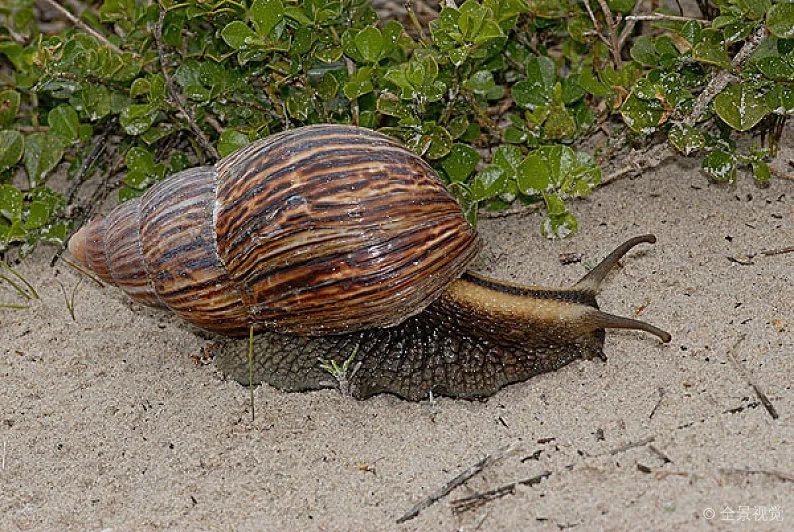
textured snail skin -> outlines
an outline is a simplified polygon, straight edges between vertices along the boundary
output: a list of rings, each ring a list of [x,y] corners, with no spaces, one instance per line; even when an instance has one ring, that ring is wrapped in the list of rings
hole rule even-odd
[[[606,328],[642,329],[668,342],[670,335],[648,324],[599,312],[595,296],[607,272],[636,244],[656,242],[652,235],[637,236],[621,245],[570,290],[520,286],[463,272],[480,247],[479,238],[434,172],[423,160],[384,135],[352,126],[318,125],[287,131],[253,143],[210,166],[183,171],[153,186],[140,198],[124,204],[81,229],[69,242],[70,253],[81,263],[143,304],[169,309],[193,325],[228,336],[242,336],[255,329],[254,378],[285,390],[307,390],[336,385],[320,360],[351,361],[347,378],[351,394],[360,398],[387,392],[418,401],[432,394],[469,398],[489,396],[504,385],[559,368],[578,358],[601,357]],[[216,342],[216,363],[223,373],[248,384],[248,340],[227,339]]]
[[[249,374],[248,341],[228,339],[214,343],[215,362],[221,372],[243,384],[266,382],[282,390],[303,391],[337,386],[336,382],[319,361],[329,360],[348,365],[347,386],[352,396],[362,399],[381,393],[391,393],[413,401],[429,398],[430,394],[471,399],[488,397],[507,384],[523,381],[533,376],[556,370],[577,359],[607,358],[602,352],[606,327],[640,329],[656,335],[665,343],[671,340],[670,334],[645,323],[606,314],[598,310],[596,295],[605,276],[628,250],[641,242],[654,243],[653,235],[645,235],[626,241],[571,289],[520,286],[468,273],[451,284],[441,296],[422,312],[393,327],[371,329],[350,334],[313,337],[264,333],[254,338],[253,376]]]

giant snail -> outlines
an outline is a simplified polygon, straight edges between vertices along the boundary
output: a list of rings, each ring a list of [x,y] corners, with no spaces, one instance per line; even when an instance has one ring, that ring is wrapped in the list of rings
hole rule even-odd
[[[317,125],[285,131],[254,142],[209,166],[184,170],[153,186],[139,198],[120,205],[107,216],[91,221],[70,239],[69,250],[78,261],[143,304],[169,309],[191,324],[227,337],[247,336],[251,326],[256,332],[253,366],[255,378],[285,390],[309,390],[327,386],[332,380],[320,360],[350,363],[349,390],[358,399],[385,392],[417,401],[432,394],[469,398],[489,396],[507,384],[561,368],[575,359],[601,357],[606,328],[639,329],[669,342],[670,334],[646,323],[601,312],[595,298],[602,281],[622,256],[637,244],[656,242],[652,235],[637,236],[623,243],[571,288],[548,288],[508,283],[466,271],[481,247],[479,237],[431,167],[391,138],[371,130],[343,125]],[[216,347],[219,369],[245,384],[249,380],[246,340],[229,338]]]

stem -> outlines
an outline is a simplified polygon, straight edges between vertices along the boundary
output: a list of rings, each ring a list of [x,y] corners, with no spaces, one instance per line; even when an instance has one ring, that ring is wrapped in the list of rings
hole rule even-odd
[[[170,98],[177,107],[185,116],[191,129],[194,133],[201,147],[217,161],[220,157],[216,149],[210,142],[196,122],[192,108],[186,107],[181,94],[178,90],[166,67],[165,53],[162,43],[162,28],[166,11],[161,8],[158,20],[155,26],[155,30],[154,34],[161,70],[165,79]]]
[[[75,16],[65,8],[53,0],[41,0],[44,4],[60,13],[72,23],[117,53],[121,54],[125,52],[112,43],[103,35],[89,26],[84,22]]]

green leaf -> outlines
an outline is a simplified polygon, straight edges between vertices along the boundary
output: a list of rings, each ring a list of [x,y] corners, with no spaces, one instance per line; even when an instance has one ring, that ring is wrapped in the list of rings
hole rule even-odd
[[[291,117],[303,121],[307,119],[312,104],[310,95],[306,91],[297,89],[290,92],[286,100],[287,109]]]
[[[23,195],[16,187],[9,185],[0,185],[0,215],[12,223],[21,220],[21,216],[23,207]]]
[[[756,65],[765,77],[771,80],[780,81],[794,81],[794,56],[783,57],[777,56],[765,57],[757,61]]]
[[[432,160],[441,158],[447,155],[451,150],[453,142],[450,134],[446,129],[434,123],[425,123],[425,132],[430,138],[430,144],[425,154],[427,158]]]
[[[517,146],[509,145],[502,145],[497,148],[492,158],[492,163],[502,169],[509,178],[514,178],[518,167],[521,163],[523,159],[522,152]]]
[[[149,104],[132,104],[122,110],[120,117],[120,123],[127,134],[135,136],[143,133],[153,125],[157,116],[157,109],[153,106]]]
[[[489,165],[477,174],[472,184],[471,189],[472,200],[476,202],[495,197],[503,191],[507,183],[507,176],[502,168],[495,165]]]
[[[76,110],[70,105],[66,104],[62,104],[48,111],[48,123],[50,127],[50,132],[63,138],[66,142],[70,143],[78,139],[79,120]]]
[[[607,4],[610,9],[614,12],[619,12],[625,15],[629,14],[632,10],[637,0],[607,0]]]
[[[326,101],[333,99],[337,96],[339,89],[339,83],[333,73],[327,72],[317,86],[317,93],[320,97],[322,99]]]
[[[747,131],[757,124],[769,111],[764,101],[749,84],[743,83],[741,84],[733,84],[721,92],[714,100],[714,109],[718,116],[731,127],[739,131]]]
[[[0,132],[0,173],[14,166],[22,157],[24,150],[24,138],[22,134],[13,130],[4,130]]]
[[[88,116],[91,121],[95,121],[105,116],[111,112],[111,107],[112,99],[108,90],[104,85],[98,84],[90,84],[84,86],[81,92],[81,101],[84,111]]]
[[[479,153],[473,148],[465,144],[457,143],[452,146],[447,156],[440,160],[440,164],[449,177],[452,182],[463,182],[470,176],[476,167],[480,159]]]
[[[706,29],[701,32],[700,41],[693,47],[692,54],[693,59],[702,62],[712,64],[726,68],[730,67],[730,59],[727,52],[724,37],[721,31],[713,29]]]
[[[623,104],[621,108],[621,114],[627,126],[634,131],[643,134],[649,134],[655,131],[658,127],[664,116],[664,109],[658,100],[651,100],[649,101],[641,99],[632,93]]]
[[[574,234],[577,230],[577,222],[574,216],[568,212],[562,199],[557,194],[544,194],[544,199],[547,209],[547,216],[541,224],[541,231],[544,236],[551,239],[561,238],[565,238]]]
[[[527,63],[527,80],[516,83],[512,89],[513,98],[517,105],[529,109],[533,109],[539,106],[545,105],[552,99],[552,91],[556,81],[556,67],[551,59],[544,57],[532,57]]]
[[[642,35],[635,40],[630,52],[631,57],[636,61],[643,65],[650,66],[656,66],[658,62],[659,57],[652,38],[646,35]]]
[[[64,142],[61,137],[44,133],[34,133],[26,137],[24,159],[29,181],[31,187],[34,187],[41,183],[46,174],[56,166],[63,156],[64,148]]]
[[[572,138],[576,132],[576,123],[564,105],[552,105],[549,109],[549,113],[543,124],[545,138],[552,140],[556,140]]]
[[[348,99],[353,100],[361,96],[369,93],[373,91],[374,87],[371,80],[372,72],[372,67],[362,67],[350,77],[343,87],[343,92]]]
[[[386,43],[380,31],[375,26],[368,26],[356,34],[354,41],[359,52],[366,62],[375,63],[382,57]]]
[[[20,95],[17,91],[10,89],[0,91],[0,127],[8,126],[14,122],[20,105]]]
[[[593,72],[589,68],[585,68],[580,74],[577,81],[580,87],[589,93],[597,97],[605,97],[612,93],[612,89],[607,85],[598,80]]]
[[[528,196],[534,196],[539,195],[547,190],[550,186],[550,170],[543,157],[537,152],[535,152],[526,157],[517,168],[517,184],[520,192]]]
[[[472,91],[477,94],[484,96],[496,86],[492,72],[485,70],[481,70],[476,72],[467,80],[463,83],[465,88]]]
[[[221,32],[221,36],[228,45],[236,50],[244,49],[247,48],[247,39],[252,39],[256,38],[256,34],[241,20],[231,22],[225,26]]]
[[[710,180],[717,183],[733,183],[736,178],[736,163],[733,154],[727,152],[722,150],[714,150],[705,156],[702,162],[702,169]]]
[[[794,3],[782,1],[772,6],[767,12],[766,17],[766,24],[772,34],[779,38],[788,39],[794,38]]]
[[[770,168],[768,164],[762,161],[756,161],[752,163],[752,173],[757,185],[761,187],[767,187],[771,179],[771,172]]]
[[[285,13],[283,3],[279,0],[254,0],[249,13],[258,34],[263,37],[267,37],[275,27],[284,17]]]
[[[786,86],[782,84],[778,84],[771,89],[765,96],[765,101],[768,107],[773,113],[781,115],[790,115],[794,114],[794,88]]]
[[[701,24],[693,20],[692,20],[685,23],[682,28],[681,33],[684,38],[693,46],[697,44],[700,40],[702,32],[702,28]]]
[[[42,227],[49,221],[51,214],[51,208],[48,203],[41,201],[34,201],[30,203],[29,210],[24,223],[24,228],[28,230],[34,230]]]
[[[150,176],[155,175],[156,171],[156,165],[153,154],[150,151],[140,147],[131,147],[125,155],[125,163],[128,170],[142,173],[143,175]]]
[[[673,146],[675,147],[686,156],[703,148],[704,148],[706,140],[702,132],[692,126],[682,123],[674,123],[668,133],[668,137]]]

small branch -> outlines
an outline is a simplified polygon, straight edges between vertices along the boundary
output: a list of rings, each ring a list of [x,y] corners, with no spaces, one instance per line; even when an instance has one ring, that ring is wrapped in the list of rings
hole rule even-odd
[[[353,125],[358,126],[359,124],[359,111],[358,98],[354,98],[351,102],[351,110]],[[349,58],[345,57],[346,69],[347,69],[348,77],[351,78],[355,73],[355,63]]]
[[[616,28],[616,22],[606,0],[598,0],[599,5],[604,16],[608,27],[608,36],[610,41],[609,48],[612,55],[615,68],[618,69],[623,65],[618,42],[619,38]],[[588,0],[584,1],[588,4]]]
[[[632,19],[640,10],[644,2],[637,0],[630,16],[626,17],[624,27],[618,39],[618,48],[621,52],[627,41],[632,34],[636,25],[637,21]]]
[[[646,445],[655,441],[655,436],[651,436],[641,440],[633,442],[628,443],[619,447],[613,449],[608,452],[609,455],[616,455],[635,448],[642,447]]]
[[[543,480],[551,476],[551,471],[546,471],[538,475],[505,485],[495,489],[451,501],[453,508],[453,513],[458,514],[475,509],[491,501],[507,495],[511,495],[515,493],[515,488],[520,485],[531,486],[537,485]]]
[[[75,16],[65,8],[53,0],[40,0],[40,1],[58,12],[66,18],[73,24],[99,41],[103,44],[111,49],[115,52],[121,54],[125,52],[112,43],[103,35],[89,26],[84,22]]]
[[[759,252],[760,255],[769,256],[785,254],[792,253],[794,252],[794,246],[788,246],[788,247],[772,249],[763,250]]]
[[[760,402],[762,403],[772,419],[778,419],[780,416],[766,395],[754,381],[748,371],[741,365],[734,352],[742,341],[745,339],[746,335],[742,335],[735,343],[731,349],[727,353],[728,357],[732,361],[738,372],[743,378],[748,386],[752,388]]]
[[[186,107],[181,94],[178,90],[166,67],[165,53],[162,43],[162,28],[166,11],[161,8],[158,21],[155,26],[155,30],[154,34],[161,70],[165,79],[170,98],[174,104],[185,116],[191,129],[196,136],[197,140],[203,149],[215,160],[220,158],[219,154],[216,149],[211,143],[196,122],[192,108]]]
[[[602,41],[607,47],[611,51],[612,46],[610,41],[601,31],[600,25],[597,20],[588,0],[584,0],[584,5],[592,22],[593,22],[596,34]]]
[[[100,155],[105,150],[107,140],[110,135],[115,129],[115,120],[114,118],[94,145],[91,151],[84,161],[80,169],[73,179],[73,182],[67,194],[67,199],[66,204],[71,206],[78,191],[84,182],[84,178],[88,172]],[[51,260],[50,265],[53,268],[57,262],[67,248],[68,244],[68,239],[66,239],[55,254]]]
[[[693,108],[690,114],[684,121],[685,124],[691,126],[695,124],[700,117],[706,110],[712,99],[717,96],[734,77],[734,74],[728,70],[722,70],[710,80],[707,86],[698,96],[694,103]],[[755,31],[731,61],[731,65],[735,70],[739,70],[756,49],[762,41],[768,37],[769,33],[765,25],[761,24]]]
[[[691,17],[671,15],[660,13],[652,13],[654,14],[636,15],[630,15],[625,18],[626,21],[652,21],[663,20],[680,21],[684,22],[693,21],[706,25],[710,25],[712,21],[704,19],[699,19]]]
[[[736,475],[748,475],[759,474],[775,478],[783,482],[794,482],[794,474],[784,472],[775,470],[744,469],[728,468],[720,468],[719,470],[721,474]]]
[[[494,219],[526,214],[539,211],[543,204],[540,202],[532,205],[525,205],[521,204],[512,206],[505,210],[501,211],[482,211],[477,215],[482,219]]]
[[[456,488],[463,484],[489,466],[493,464],[514,450],[516,444],[512,444],[503,447],[491,454],[487,455],[477,462],[446,483],[440,488],[425,498],[415,505],[405,514],[395,521],[398,524],[403,523],[416,517],[423,510],[434,504],[447,495]]]

